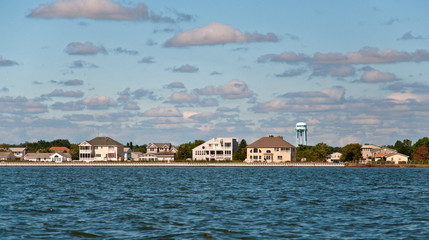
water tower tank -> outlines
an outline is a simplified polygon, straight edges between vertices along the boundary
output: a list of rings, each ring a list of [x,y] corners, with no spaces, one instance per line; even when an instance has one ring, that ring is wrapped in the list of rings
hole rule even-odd
[[[300,122],[296,124],[296,146],[303,145],[307,145],[307,124],[304,122]]]

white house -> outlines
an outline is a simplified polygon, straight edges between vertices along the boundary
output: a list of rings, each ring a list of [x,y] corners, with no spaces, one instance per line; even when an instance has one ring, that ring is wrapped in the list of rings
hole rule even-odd
[[[386,163],[399,164],[404,164],[408,163],[409,156],[403,154],[397,153],[392,153],[385,156],[384,157],[386,161]]]
[[[72,159],[71,155],[68,153],[28,153],[24,156],[24,160],[29,161],[34,161],[53,162],[58,162],[71,161]]]
[[[146,160],[148,159],[158,161],[174,161],[175,156],[177,152],[177,149],[170,143],[149,143],[147,147],[147,155],[140,159],[141,160]]]
[[[328,161],[326,162],[332,162],[337,163],[339,162],[342,155],[343,154],[339,152],[335,152],[329,155],[328,156],[326,160]]]
[[[124,145],[108,137],[97,137],[89,141],[85,141],[79,144],[79,160],[84,161],[118,161],[123,160],[124,154]]]
[[[132,149],[128,147],[124,147],[124,158],[122,159],[127,160],[132,160],[132,155],[133,151]]]
[[[196,147],[192,151],[192,160],[215,160],[217,161],[222,160],[233,160],[233,154],[237,151],[238,147],[238,139],[234,137],[230,137],[228,138],[213,138],[202,144]]]

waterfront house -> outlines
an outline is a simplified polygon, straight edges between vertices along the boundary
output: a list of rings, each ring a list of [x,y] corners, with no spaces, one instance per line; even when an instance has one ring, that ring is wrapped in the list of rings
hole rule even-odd
[[[29,161],[33,161],[38,162],[36,161],[47,162],[58,162],[71,161],[72,159],[71,155],[68,153],[28,153],[24,156],[24,160]]]
[[[237,151],[238,147],[238,139],[234,137],[229,137],[227,138],[213,138],[200,145],[196,147],[192,150],[192,160],[214,160],[218,161],[223,160],[233,160],[233,154]]]
[[[247,146],[247,157],[248,161],[255,162],[277,162],[296,161],[296,150],[295,146],[284,140],[280,137],[273,137],[263,137]]]
[[[177,152],[177,149],[170,143],[149,143],[147,147],[147,154],[150,154],[155,156],[155,160],[162,161],[174,161],[174,158]],[[149,156],[144,156],[144,158],[152,158],[154,157],[147,155]]]
[[[335,152],[327,156],[326,161],[327,159],[327,162],[337,163],[340,162],[340,159],[342,155],[343,154],[339,152]]]
[[[143,154],[142,152],[132,152],[131,155],[131,159],[134,160],[139,160],[140,158],[141,156],[142,158]]]
[[[13,152],[14,155],[16,159],[21,159],[21,161],[24,157],[27,151],[27,148],[25,147],[16,147],[12,148],[9,148],[10,151]]]
[[[132,159],[132,155],[133,151],[132,149],[128,147],[124,147],[124,158],[122,159],[126,160],[130,160]]]
[[[12,152],[8,151],[6,152],[0,152],[0,160],[15,160],[16,158],[14,154]]]
[[[89,141],[85,141],[79,144],[79,160],[82,161],[118,161],[123,160],[124,154],[124,145],[108,137],[97,137]]]
[[[365,162],[369,160],[374,158],[374,152],[380,149],[381,149],[381,147],[371,144],[366,144],[361,146],[361,150],[362,158],[364,161]]]
[[[387,154],[384,158],[386,162],[386,163],[399,164],[404,164],[408,163],[409,157],[409,156],[403,154],[397,153],[390,153],[392,154]]]

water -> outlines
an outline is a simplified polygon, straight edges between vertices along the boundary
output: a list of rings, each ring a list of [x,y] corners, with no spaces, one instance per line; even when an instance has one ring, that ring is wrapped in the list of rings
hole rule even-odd
[[[0,239],[202,239],[206,238],[223,239],[278,239],[283,238],[306,239],[429,239],[429,168],[256,168],[147,168],[59,167],[47,168],[17,167],[13,168],[1,167],[0,172]]]

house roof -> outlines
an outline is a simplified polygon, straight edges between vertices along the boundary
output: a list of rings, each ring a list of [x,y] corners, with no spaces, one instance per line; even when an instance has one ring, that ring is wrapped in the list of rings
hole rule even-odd
[[[261,148],[280,147],[284,147],[295,148],[295,146],[284,140],[280,137],[263,137],[258,140],[254,142],[247,146],[247,147],[254,148]]]
[[[171,143],[151,143],[147,146],[154,145],[159,148],[165,146],[166,146],[170,147],[171,145]]]
[[[64,157],[71,158],[71,154],[67,153],[27,153],[25,156],[26,159],[33,158],[49,158],[54,155],[56,154],[60,155]]]
[[[66,147],[51,147],[50,150],[53,151],[58,152],[56,151],[60,151],[64,152],[62,151],[69,152],[70,152],[70,149]]]
[[[122,144],[116,141],[109,137],[97,137],[87,142],[94,146],[123,146]]]
[[[15,152],[27,150],[26,149],[25,147],[18,147],[16,148],[8,148],[12,151]]]
[[[402,157],[407,157],[408,159],[409,156],[399,153],[393,153],[385,155],[386,159],[387,157],[391,157],[397,155],[404,156]]]
[[[14,156],[12,152],[0,152],[0,157],[5,157],[11,155],[13,155]]]

